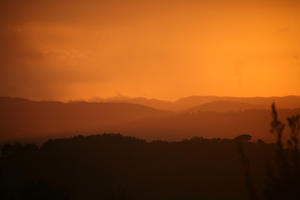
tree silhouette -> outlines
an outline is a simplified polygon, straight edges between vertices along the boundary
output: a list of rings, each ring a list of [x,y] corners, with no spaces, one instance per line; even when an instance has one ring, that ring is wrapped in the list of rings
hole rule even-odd
[[[251,140],[252,136],[247,134],[243,134],[243,135],[238,136],[234,138],[236,141],[241,142],[249,142]]]
[[[271,128],[270,132],[276,137],[276,146],[274,154],[274,159],[270,161],[267,161],[266,168],[266,182],[265,182],[262,194],[259,193],[257,189],[255,189],[251,175],[250,176],[249,164],[243,148],[241,144],[239,146],[239,150],[244,169],[245,178],[246,182],[246,187],[249,193],[250,198],[254,200],[261,199],[269,200],[296,199],[300,199],[300,194],[299,190],[300,184],[299,154],[298,137],[300,129],[300,115],[291,116],[287,118],[288,126],[290,130],[290,134],[287,140],[287,144],[284,143],[284,136],[285,124],[279,120],[277,111],[274,102],[272,105],[272,115]]]

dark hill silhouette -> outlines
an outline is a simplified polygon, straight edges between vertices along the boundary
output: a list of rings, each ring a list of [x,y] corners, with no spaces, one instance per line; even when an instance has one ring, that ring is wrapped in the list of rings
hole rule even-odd
[[[186,112],[190,113],[189,112],[193,113],[194,112],[239,112],[249,110],[253,110],[264,109],[265,107],[266,106],[241,102],[235,101],[214,101],[212,102],[203,104],[192,108],[186,111]]]
[[[264,134],[269,131],[267,122],[271,120],[268,110],[257,109],[247,110],[251,108],[261,107],[257,104],[231,101],[221,101],[208,103],[194,108],[197,112],[181,112],[175,113],[168,111],[163,111],[140,105],[128,103],[105,103],[71,102],[67,103],[55,102],[38,102],[14,98],[0,98],[0,129],[1,133],[0,140],[37,138],[41,138],[57,136],[58,137],[72,135],[76,135],[78,131],[85,134],[91,134],[107,132],[117,132],[132,136],[148,139],[160,139],[177,140],[192,136],[219,137],[234,137],[243,134],[252,134],[255,139],[265,136],[264,139],[268,140],[269,135]],[[287,109],[283,110],[279,110],[280,116],[285,117],[298,113],[300,109]]]
[[[0,127],[1,135],[0,139],[8,139],[33,136],[38,137],[60,132],[85,131],[93,130],[104,131],[115,126],[150,117],[155,117],[168,115],[170,112],[161,111],[144,106],[126,103],[98,103],[76,102],[65,103],[57,102],[45,102],[47,101],[38,102],[15,98],[4,98],[0,98],[0,119],[1,123]]]
[[[171,116],[164,117],[157,119],[146,119],[130,123],[115,131],[130,135],[150,139],[154,138],[172,140],[179,140],[187,137],[198,136],[211,138],[212,137],[223,137],[221,138],[235,137],[242,134],[251,134],[255,139],[262,138],[268,141],[273,138],[268,134],[269,130],[269,122],[271,119],[270,111],[266,110],[245,110],[247,111],[235,112],[205,112],[185,113],[175,114]],[[300,113],[300,109],[294,109],[292,110],[279,110],[279,115],[284,121],[288,115],[289,116]]]
[[[299,160],[298,137],[300,126],[299,122],[300,116],[292,113],[300,110],[281,110],[280,119],[273,103],[272,109],[271,122],[260,118],[269,128],[271,134],[277,138],[276,143],[266,143],[261,140],[253,142],[251,134],[243,134],[233,138],[212,138],[194,137],[174,142],[159,140],[147,141],[133,137],[123,136],[119,134],[107,134],[51,139],[40,146],[33,144],[12,143],[2,145],[0,157],[0,198],[4,200],[15,199],[24,199],[38,200],[42,199],[81,200],[87,199],[138,200],[167,199],[171,200],[188,199],[226,200],[259,199],[257,194],[261,194],[269,200],[278,199],[298,199],[299,177]],[[279,120],[285,118],[285,115],[291,115],[287,120],[290,131],[286,149],[282,139],[284,124]],[[243,112],[233,112],[229,116],[228,113],[218,112],[217,114],[224,115],[231,120],[238,120],[232,114],[238,114]],[[186,113],[165,118],[171,118],[176,122],[175,118],[193,116]],[[198,112],[196,116],[203,113],[210,117],[207,112]],[[254,115],[250,117],[242,120],[253,120]],[[213,128],[220,124],[209,124]],[[219,118],[214,122],[218,123]]]
[[[65,196],[73,200],[97,199],[118,200],[124,199],[139,200],[151,200],[155,199],[178,200],[183,199],[192,200],[196,199],[219,200],[234,200],[247,199],[247,194],[244,184],[243,173],[237,148],[237,141],[232,139],[207,139],[195,137],[178,142],[155,141],[149,142],[140,139],[113,134],[103,134],[105,135],[81,136],[70,138],[50,140],[46,142],[39,148],[33,145],[5,145],[2,150],[3,155],[0,159],[0,170],[4,171],[2,181],[0,178],[0,189],[4,188],[3,194],[11,199],[17,195],[21,197],[37,193],[41,196],[54,196],[46,199],[61,199]],[[255,177],[255,183],[262,183],[264,179],[265,158],[269,158],[274,145],[268,144],[256,144],[245,140],[243,144],[248,157],[252,164]],[[45,199],[44,198],[18,198],[21,199]]]
[[[279,109],[291,109],[300,108],[300,96],[271,97],[240,97],[204,96],[191,96],[179,99],[175,101],[165,101],[156,99],[138,98],[131,98],[122,96],[120,97],[110,98],[106,99],[96,98],[91,101],[108,102],[125,102],[143,105],[151,107],[162,110],[179,111],[183,111],[188,110],[194,107],[209,103],[216,102],[239,102],[241,103],[257,105],[258,107],[262,107],[269,110],[269,107],[274,101]]]
[[[179,105],[178,109],[183,110],[188,109],[195,106],[216,101],[227,101],[246,103],[257,105],[266,107],[264,108],[269,110],[269,106],[274,102],[276,102],[277,107],[280,109],[291,109],[300,108],[300,96],[295,96],[273,97],[236,97],[224,96],[226,97],[219,96],[221,97],[215,96],[191,96],[189,97],[183,98],[176,101],[177,102],[174,103]]]
[[[174,103],[170,101],[166,101],[157,99],[150,99],[142,97],[132,98],[124,96],[116,96],[118,97],[108,98],[94,98],[89,101],[94,102],[116,102],[118,103],[123,102],[136,104],[143,105],[149,107],[155,108],[156,109],[163,110],[176,111]]]

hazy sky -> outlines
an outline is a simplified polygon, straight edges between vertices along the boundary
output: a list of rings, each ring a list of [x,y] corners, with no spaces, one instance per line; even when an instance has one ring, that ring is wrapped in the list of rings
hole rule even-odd
[[[195,95],[246,96],[300,95],[300,1],[294,0],[225,1],[219,0],[202,1],[182,0],[134,0],[130,1],[119,0],[0,0],[0,96],[16,96],[37,99],[87,99],[98,96],[105,97],[118,95],[139,96],[167,99],[173,99],[184,96]]]

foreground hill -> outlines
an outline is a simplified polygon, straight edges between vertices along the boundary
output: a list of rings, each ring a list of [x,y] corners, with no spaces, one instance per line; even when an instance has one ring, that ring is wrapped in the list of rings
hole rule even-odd
[[[0,100],[0,122],[1,120],[0,128],[1,134],[0,139],[5,139],[33,137],[49,136],[55,133],[96,130],[101,131],[105,131],[109,128],[117,126],[145,118],[149,118],[168,115],[170,112],[161,111],[144,106],[126,103],[98,103],[76,102],[65,103],[57,102],[38,102],[22,99],[1,97]]]
[[[49,140],[39,148],[34,145],[16,145],[3,148],[3,156],[0,160],[0,172],[3,171],[3,179],[0,175],[0,189],[4,189],[4,197],[23,199],[69,199],[76,200],[95,199],[122,200],[126,199],[137,200],[178,200],[182,199],[189,200],[203,199],[210,200],[235,200],[248,199],[244,183],[244,176],[236,141],[232,139],[211,139],[195,138],[178,142],[153,141],[149,142],[135,138],[112,134],[85,136],[63,139]],[[250,142],[244,142],[245,151],[251,163],[255,184],[259,186],[265,181],[265,160],[270,158],[274,145],[261,143],[257,144]]]

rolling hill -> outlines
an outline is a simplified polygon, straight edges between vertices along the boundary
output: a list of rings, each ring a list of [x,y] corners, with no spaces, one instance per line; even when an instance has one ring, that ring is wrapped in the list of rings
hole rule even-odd
[[[96,98],[91,101],[104,102],[122,102],[138,104],[150,107],[161,110],[166,110],[178,112],[186,111],[194,107],[200,106],[206,104],[214,102],[232,102],[242,104],[252,104],[252,107],[268,109],[273,102],[276,102],[277,107],[280,109],[291,109],[300,108],[300,96],[295,96],[273,97],[241,97],[203,96],[191,96],[179,99],[175,101],[167,101],[155,99],[140,98],[131,98],[122,96],[120,97],[110,98],[106,99]],[[235,111],[235,108],[232,110],[230,111]]]
[[[0,128],[1,134],[0,138],[5,139],[28,137],[40,137],[48,135],[53,135],[54,133],[71,132],[79,131],[83,132],[93,130],[104,131],[111,129],[111,127],[119,126],[123,124],[150,117],[155,117],[169,115],[170,112],[156,110],[145,106],[127,103],[98,103],[76,102],[65,103],[59,102],[39,102],[16,98],[1,97],[0,100],[0,119],[1,123]]]
[[[142,105],[122,102],[104,102],[100,103],[84,102],[70,102],[68,103],[44,101],[39,102],[16,98],[1,97],[0,100],[0,129],[1,133],[0,140],[54,137],[63,137],[71,135],[103,133],[118,133],[150,140],[156,139],[179,140],[195,136],[211,138],[214,137],[231,138],[243,134],[251,134],[256,139],[261,138],[270,141],[272,137],[269,133],[271,117],[270,106],[266,104],[273,99],[244,99],[244,101],[229,100],[223,101],[215,101],[196,106],[180,112],[163,111]],[[285,121],[286,117],[300,113],[300,108],[296,109],[279,109],[280,118]],[[283,106],[290,102],[294,101],[296,97],[279,99],[279,104]],[[296,101],[290,107],[297,106]]]
[[[232,138],[242,134],[249,134],[253,136],[255,140],[258,139],[263,139],[267,141],[272,141],[273,137],[270,133],[271,114],[270,110],[247,110],[239,112],[210,112],[206,111],[191,113],[180,113],[158,119],[146,119],[133,122],[126,125],[117,130],[117,131],[127,135],[136,136],[148,139],[162,139],[174,141],[192,137],[194,136],[210,138]],[[291,115],[300,114],[300,109],[294,109],[292,110],[278,110],[279,118],[286,124],[286,118]]]
[[[239,112],[248,110],[265,109],[267,108],[263,105],[254,104],[241,102],[235,101],[214,101],[208,103],[202,104],[198,106],[192,107],[192,108],[187,110],[186,112],[192,112],[190,113],[197,112]]]

